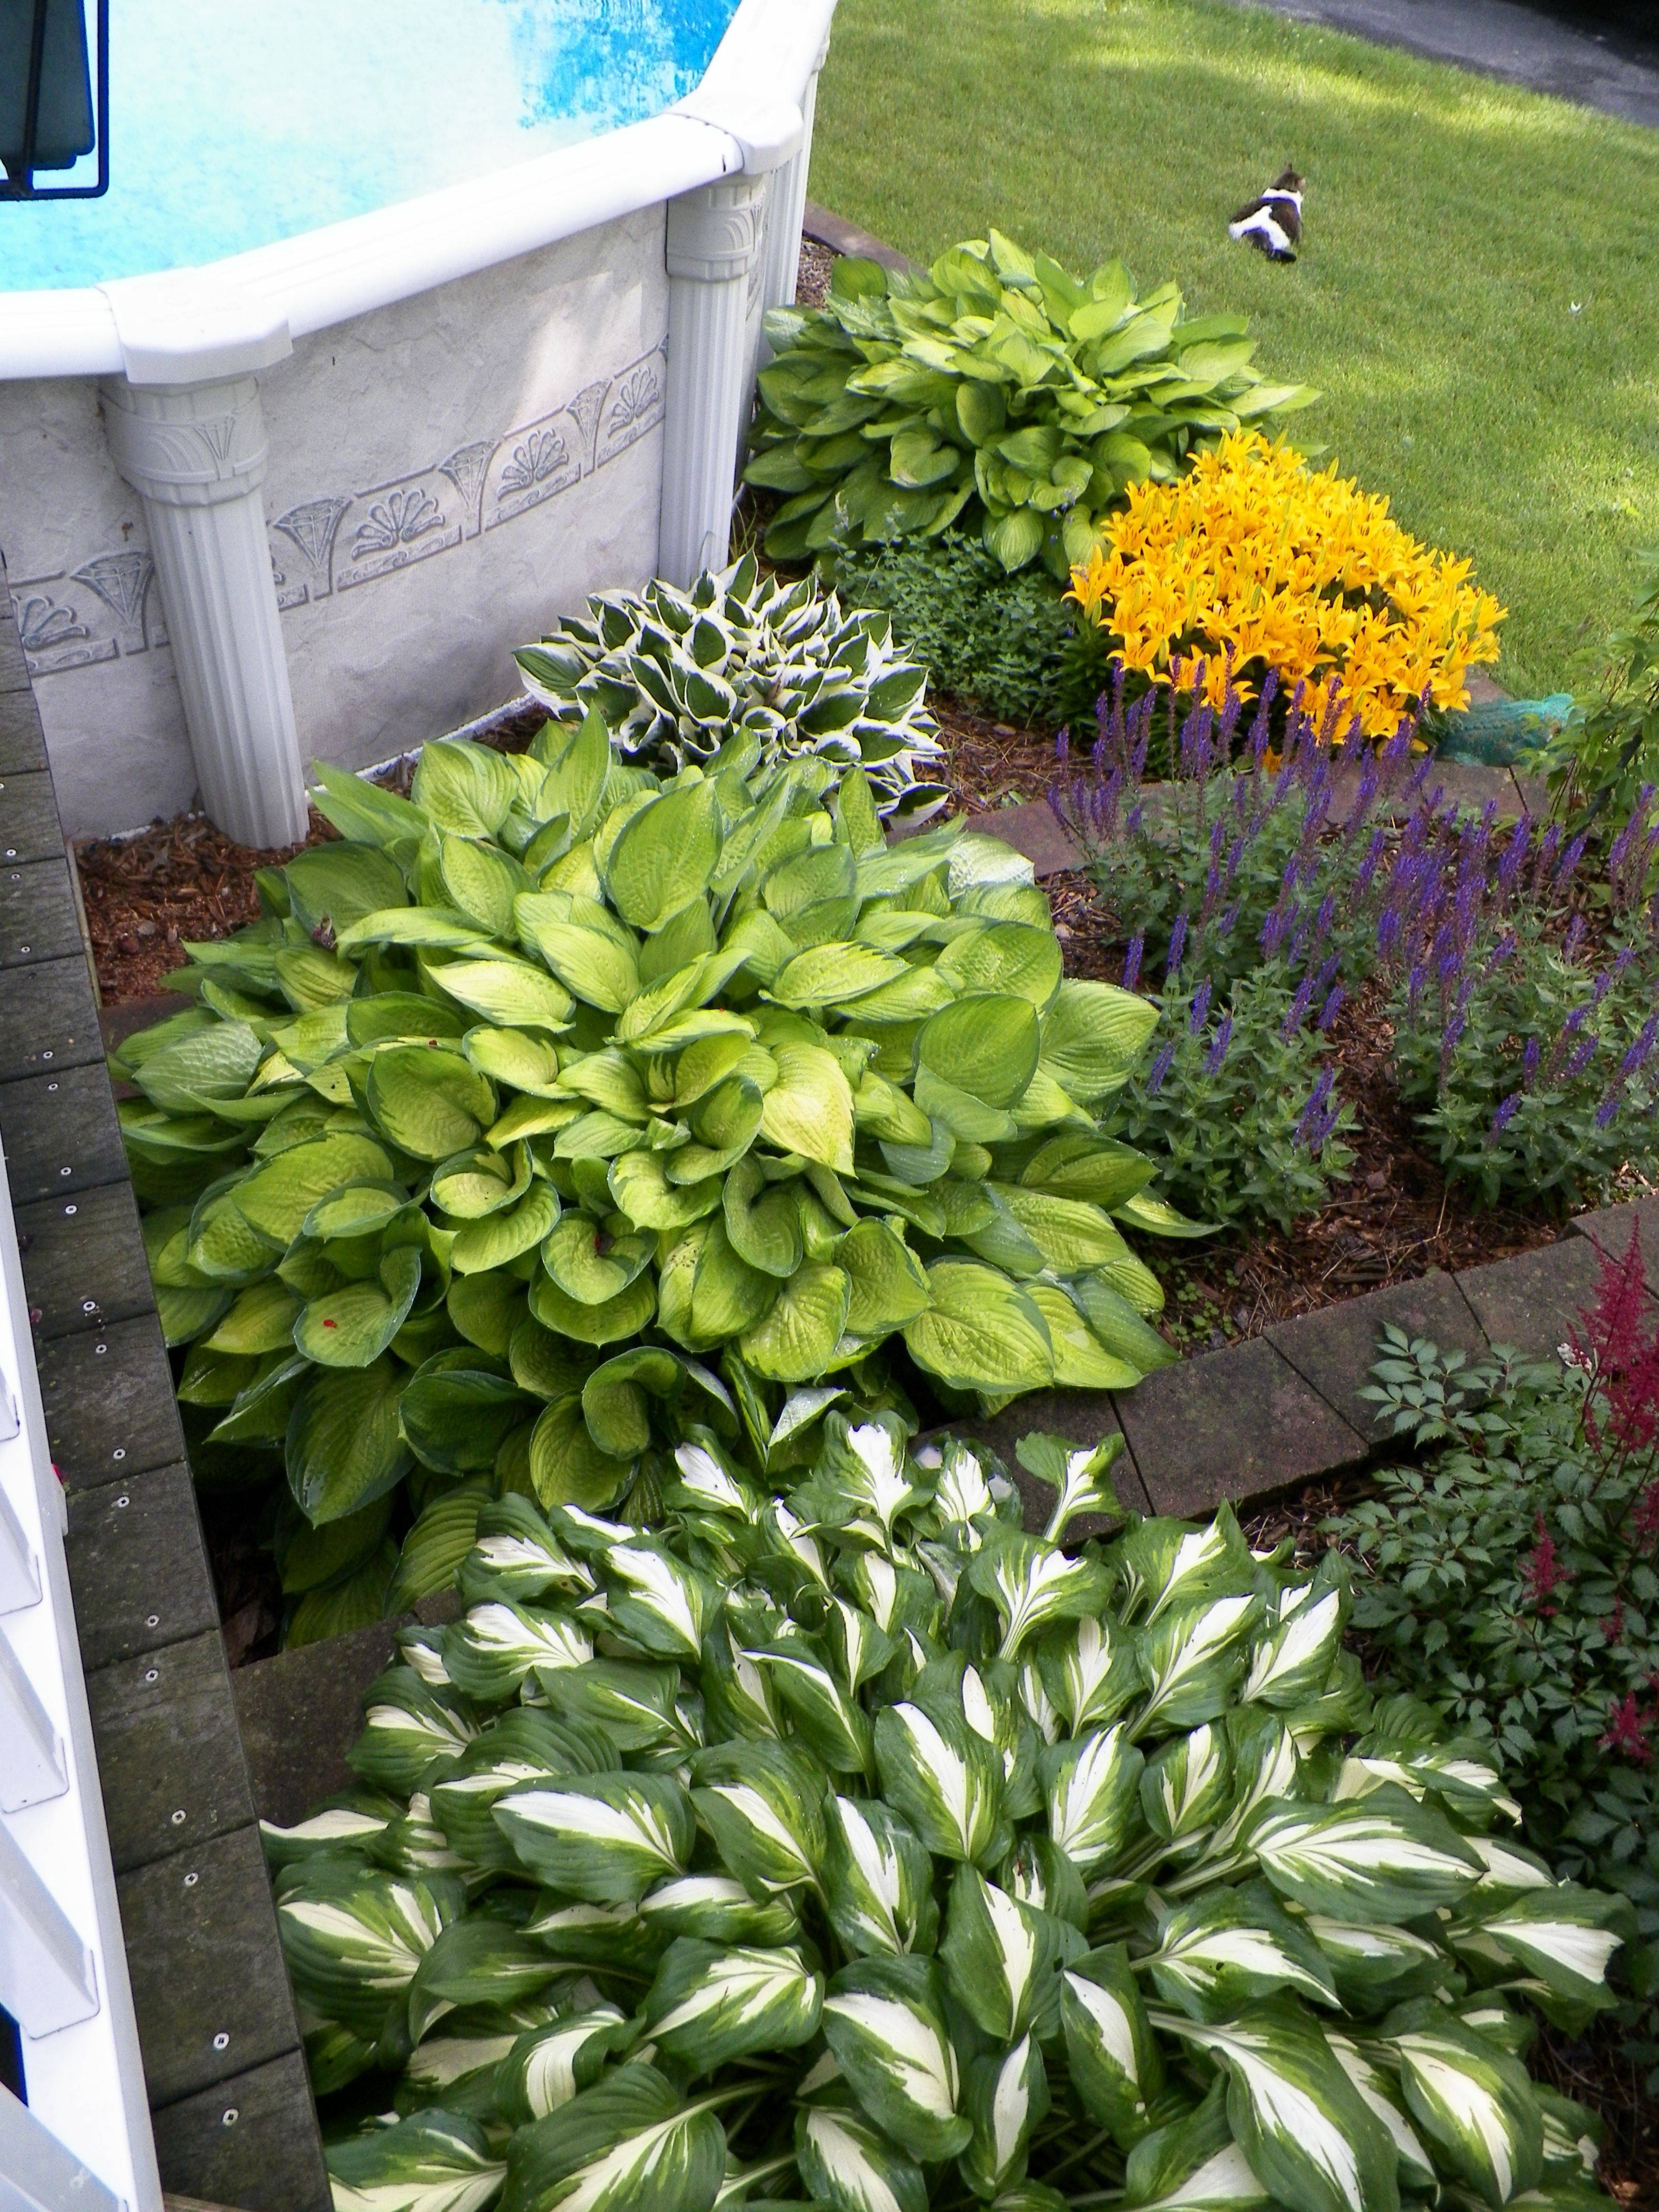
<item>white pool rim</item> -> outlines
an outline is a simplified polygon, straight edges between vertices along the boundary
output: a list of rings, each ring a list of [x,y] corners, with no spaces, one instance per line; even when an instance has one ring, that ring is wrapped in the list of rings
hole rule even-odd
[[[233,374],[267,365],[298,337],[490,267],[732,175],[769,172],[799,149],[806,125],[802,106],[824,50],[836,0],[742,0],[696,90],[659,116],[430,193],[192,270],[160,272],[88,287],[0,292],[0,380],[123,374],[134,385]]]

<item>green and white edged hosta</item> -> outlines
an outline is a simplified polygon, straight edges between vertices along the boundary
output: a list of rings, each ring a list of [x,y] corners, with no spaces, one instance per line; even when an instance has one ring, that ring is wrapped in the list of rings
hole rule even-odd
[[[527,691],[557,720],[575,722],[596,708],[626,756],[667,773],[714,760],[734,732],[757,744],[763,770],[793,757],[816,757],[837,770],[862,766],[882,815],[915,819],[938,810],[946,795],[935,779],[942,744],[925,701],[927,670],[896,652],[885,612],[848,610],[810,578],[791,583],[760,570],[752,555],[718,574],[705,573],[687,592],[655,580],[639,592],[592,596],[585,618],[563,618],[549,635],[516,655]]]
[[[427,747],[408,801],[329,770],[318,802],[343,834],[260,878],[266,916],[225,941],[190,947],[197,1006],[128,1040],[112,1066],[137,1091],[120,1107],[166,1336],[185,1351],[179,1387],[200,1470],[240,1480],[282,1454],[289,1495],[275,1534],[296,1639],[350,1627],[452,1582],[488,1498],[503,1491],[605,1511],[643,1480],[632,1517],[647,1518],[675,1444],[700,1425],[754,1449],[769,1474],[812,1457],[827,1407],[892,1387],[872,1360],[890,1339],[946,1389],[996,1400],[1051,1382],[1122,1389],[1171,1353],[1146,1318],[1163,1294],[1122,1231],[1190,1232],[1148,1189],[1155,1164],[1100,1133],[1095,1115],[1140,1059],[1153,1011],[1111,986],[1069,979],[1029,862],[953,822],[889,847],[865,772],[807,757],[763,772],[749,735],[666,781],[618,761],[597,712],[510,758],[463,742]],[[710,1591],[686,1583],[665,1662],[696,1650]],[[672,1570],[645,1544],[612,1614],[630,1632],[643,1589]],[[504,1617],[487,1632],[519,1644],[524,1674],[547,1657]],[[902,1499],[872,1497],[878,1522]]]
[[[1347,1595],[1333,1565],[1309,1577],[1247,1546],[1227,1510],[1206,1530],[1146,1520],[1071,1552],[1020,1527],[1017,1497],[996,1465],[957,1442],[913,1451],[897,1419],[835,1415],[793,1490],[769,1500],[761,1469],[707,1437],[681,1445],[653,1577],[640,1577],[637,1531],[568,1505],[487,1504],[461,1579],[471,1608],[451,1626],[405,1632],[400,1662],[369,1692],[354,1787],[295,1829],[264,1831],[316,2086],[392,2116],[330,2150],[337,2204],[432,2212],[499,2201],[503,2212],[692,2212],[807,2203],[841,2212],[1039,2212],[1121,2204],[1135,2212],[1399,2212],[1401,2206],[1586,2208],[1595,2202],[1595,2122],[1530,2080],[1523,2062],[1534,2008],[1573,2030],[1600,2008],[1624,1909],[1514,1854],[1498,1774],[1407,1699],[1373,1705],[1342,1635]],[[551,1656],[481,1674],[477,1616],[509,1604],[534,1619]],[[1114,1512],[1105,1449],[1073,1484],[1091,1510]],[[1063,1474],[1068,1447],[1039,1437],[1022,1455]],[[709,1592],[683,1647],[689,1589]]]

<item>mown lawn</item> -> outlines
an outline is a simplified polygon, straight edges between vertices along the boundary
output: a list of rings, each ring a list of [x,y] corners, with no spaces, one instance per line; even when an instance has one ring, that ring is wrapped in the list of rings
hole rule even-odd
[[[1387,492],[1409,529],[1475,558],[1478,577],[1510,607],[1499,680],[1517,694],[1558,689],[1583,641],[1596,641],[1628,598],[1633,551],[1659,540],[1659,133],[1224,0],[841,0],[820,96],[811,195],[921,259],[993,224],[1082,270],[1119,251],[1143,288],[1176,276],[1194,313],[1227,307],[1248,313],[1270,370],[1318,385],[1327,398],[1294,427],[1371,489]],[[1308,175],[1307,241],[1297,265],[1277,268],[1225,237],[1225,218],[1291,160]]]

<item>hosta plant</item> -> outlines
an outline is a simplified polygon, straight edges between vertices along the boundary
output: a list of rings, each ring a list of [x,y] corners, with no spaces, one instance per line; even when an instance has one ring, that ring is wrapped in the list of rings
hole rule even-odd
[[[896,653],[885,612],[848,610],[810,578],[790,584],[762,572],[751,555],[718,575],[705,573],[688,593],[657,580],[640,592],[590,598],[586,618],[564,618],[550,635],[516,655],[526,688],[556,720],[575,722],[597,708],[625,755],[666,772],[714,760],[735,730],[757,743],[760,769],[802,755],[816,755],[835,768],[863,766],[882,814],[915,818],[938,809],[945,793],[928,777],[941,752],[935,724],[924,702],[927,670]]]
[[[927,271],[896,271],[858,258],[838,260],[823,308],[777,308],[766,319],[775,358],[762,374],[755,449],[744,480],[783,495],[764,541],[774,557],[795,560],[830,548],[941,532],[957,521],[981,528],[986,546],[1010,572],[1042,556],[1056,577],[1087,558],[1105,514],[1132,483],[1172,480],[1188,455],[1245,423],[1270,424],[1317,396],[1301,386],[1268,384],[1250,364],[1255,348],[1242,319],[1223,313],[1184,320],[1182,295],[1172,283],[1139,298],[1121,261],[1109,261],[1083,281],[994,232],[947,250]]]
[[[1119,1226],[1182,1234],[1194,1226],[1149,1192],[1153,1162],[1099,1133],[1093,1114],[1135,1066],[1156,1012],[1129,993],[1062,977],[1060,950],[1028,862],[953,823],[888,848],[863,773],[849,771],[826,811],[824,763],[800,760],[751,783],[756,739],[666,781],[617,762],[598,713],[512,758],[458,742],[426,748],[408,801],[329,770],[319,801],[343,835],[261,879],[267,917],[224,941],[191,947],[198,1006],[126,1042],[113,1066],[140,1093],[120,1107],[167,1342],[186,1347],[179,1391],[203,1440],[198,1466],[240,1477],[282,1451],[292,1502],[276,1534],[302,1637],[377,1615],[396,1564],[386,1500],[413,1472],[412,1504],[442,1525],[392,1589],[402,1603],[450,1577],[479,1483],[604,1510],[622,1498],[692,1421],[763,1431],[777,1465],[811,1448],[811,1424],[850,1381],[880,1390],[869,1359],[890,1338],[943,1389],[1001,1397],[1051,1382],[1121,1389],[1172,1354],[1146,1319],[1163,1294]]]
[[[1073,1515],[1112,1505],[1102,1449],[1028,1437],[1021,1455],[1058,1493],[1043,1533],[1026,1534],[1009,1486],[965,1445],[910,1453],[900,1423],[835,1419],[806,1480],[779,1500],[708,1436],[683,1443],[659,1534],[511,1498],[486,1508],[461,1578],[469,1608],[452,1626],[406,1632],[400,1662],[369,1690],[354,1787],[295,1828],[264,1832],[315,2084],[385,2117],[331,2149],[337,2207],[517,2212],[676,2212],[806,2202],[842,2212],[1062,2212],[1066,2205],[1395,2212],[1404,2203],[1589,2205],[1597,2123],[1532,2081],[1523,2063],[1534,2011],[1577,2025],[1606,2002],[1602,1972],[1619,1941],[1616,1901],[1565,1883],[1510,1838],[1516,1811],[1489,1760],[1405,1698],[1375,1707],[1343,1640],[1344,1585],[1251,1552],[1225,1509],[1210,1527],[1133,1519],[1111,1545],[1061,1548]]]

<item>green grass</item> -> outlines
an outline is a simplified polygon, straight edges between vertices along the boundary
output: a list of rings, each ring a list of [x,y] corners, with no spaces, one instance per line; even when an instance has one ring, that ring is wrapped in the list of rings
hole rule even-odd
[[[1325,400],[1295,422],[1298,443],[1322,447],[1424,538],[1474,557],[1478,577],[1509,607],[1499,681],[1527,696],[1558,688],[1580,647],[1597,642],[1631,597],[1633,552],[1659,536],[1659,133],[1221,0],[841,0],[821,92],[811,175],[812,197],[921,259],[993,224],[1082,270],[1118,251],[1144,288],[1176,276],[1194,313],[1229,307],[1249,314],[1264,367],[1320,386]],[[1225,221],[1289,160],[1308,176],[1307,246],[1295,267],[1276,267],[1225,237]]]

